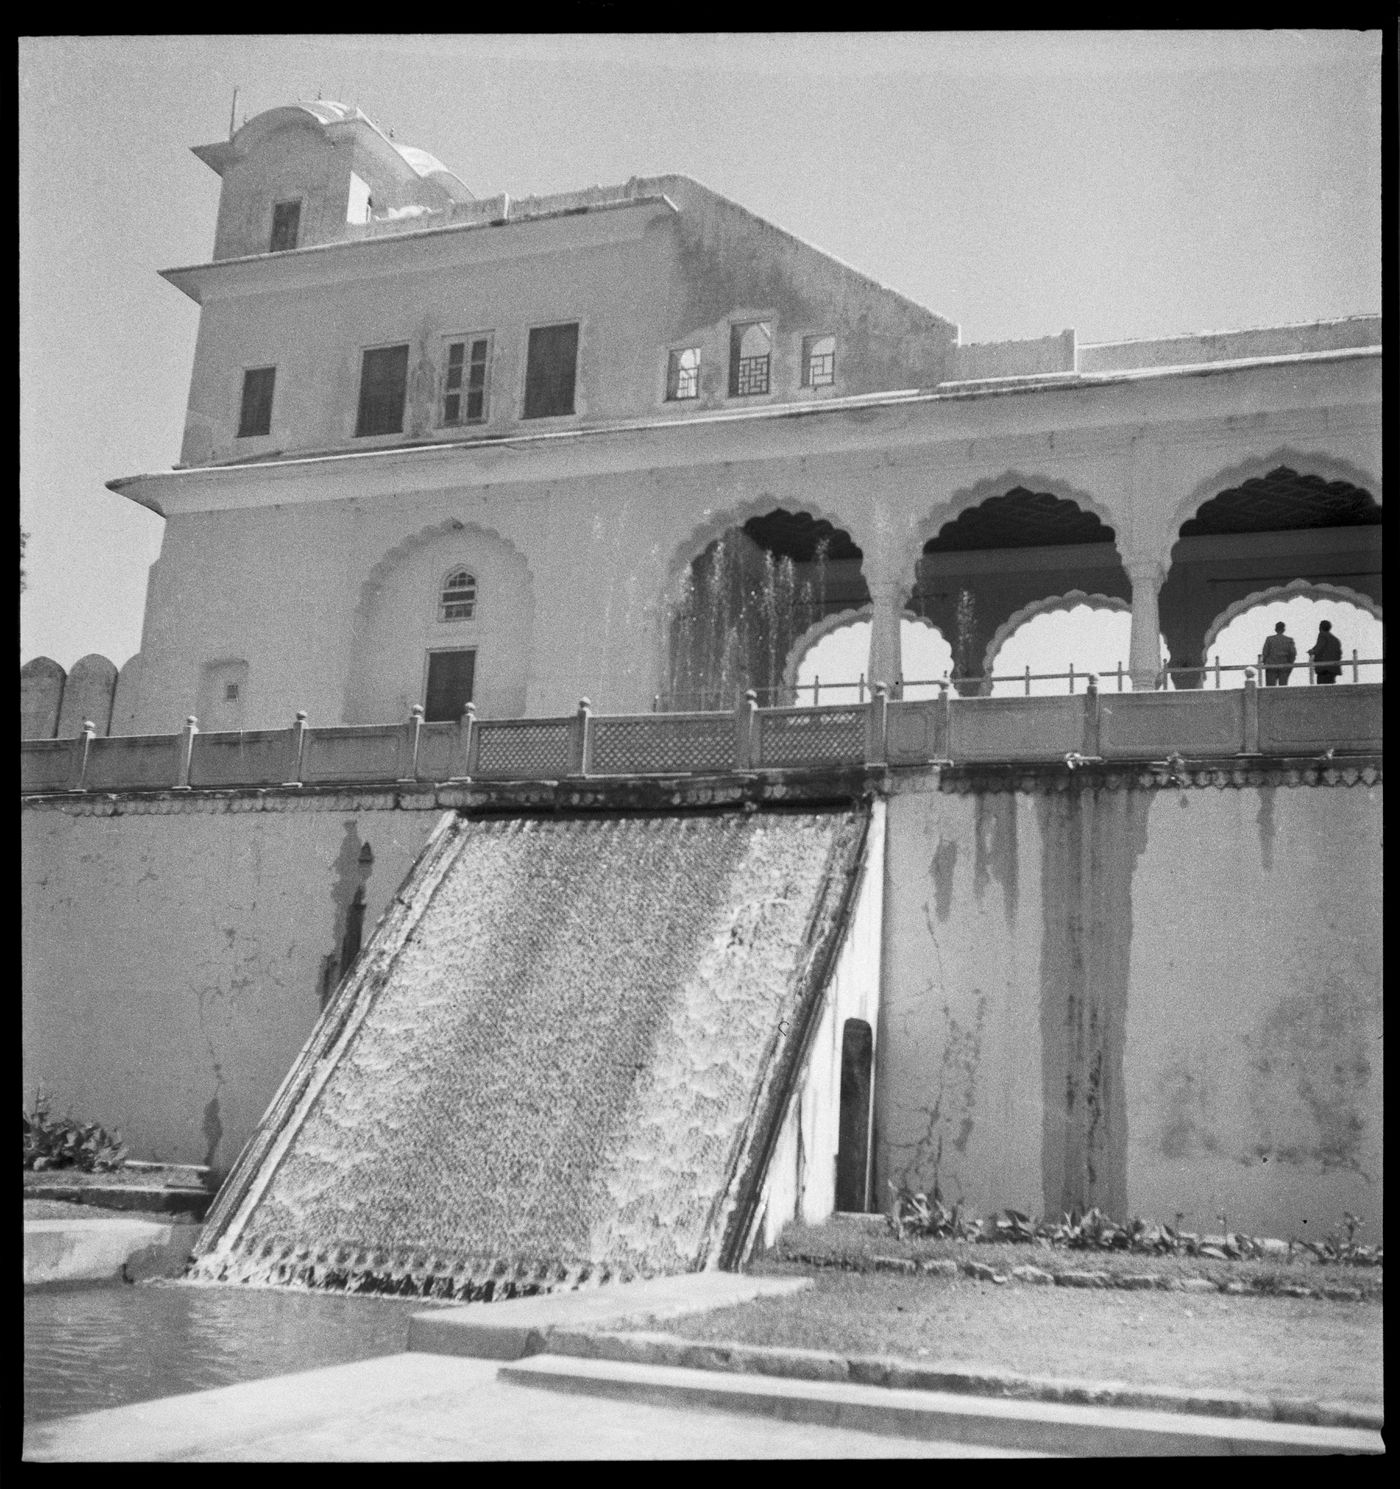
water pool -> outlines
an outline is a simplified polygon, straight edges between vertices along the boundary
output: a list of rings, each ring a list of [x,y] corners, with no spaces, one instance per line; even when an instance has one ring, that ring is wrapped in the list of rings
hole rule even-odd
[[[25,1294],[24,1420],[28,1423],[404,1351],[411,1313],[433,1306],[417,1300],[226,1287],[144,1284],[133,1286],[41,1289]]]

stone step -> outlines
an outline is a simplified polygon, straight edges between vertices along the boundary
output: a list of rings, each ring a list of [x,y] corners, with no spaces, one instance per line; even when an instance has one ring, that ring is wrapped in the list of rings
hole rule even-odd
[[[763,1414],[783,1420],[935,1441],[1077,1456],[1134,1456],[1376,1454],[1385,1451],[1380,1433],[1365,1430],[1183,1415],[1169,1412],[1003,1400],[852,1384],[735,1375],[684,1368],[574,1358],[544,1354],[502,1366],[498,1378],[524,1386],[663,1405]]]

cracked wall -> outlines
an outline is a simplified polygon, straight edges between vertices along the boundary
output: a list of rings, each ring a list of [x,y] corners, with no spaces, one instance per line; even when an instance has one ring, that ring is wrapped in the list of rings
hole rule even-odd
[[[890,1181],[930,1190],[936,1178],[945,1198],[984,1208],[1039,1203],[1042,1115],[1038,1004],[1040,860],[1033,850],[1038,834],[1029,795],[940,794],[931,775],[908,779],[890,803],[887,830],[884,971],[876,1102],[878,1203],[888,1208]]]
[[[1309,1238],[1333,1229],[1347,1209],[1366,1220],[1365,1241],[1382,1235],[1381,787],[1309,788],[1280,785],[1238,790],[1156,792],[1134,887],[1129,1012],[1124,1071],[1128,1096],[1127,1177],[1133,1206],[1168,1219],[1180,1208],[1210,1227],[1223,1212],[1230,1228]]]
[[[1147,790],[1074,779],[1066,790],[939,790],[930,776],[901,779],[889,808],[880,1072],[877,1077],[878,1192],[888,1204],[888,1179],[930,1189],[988,1212],[1008,1206],[1048,1214],[1077,1204],[1215,1229],[1223,1212],[1231,1228],[1282,1236],[1326,1233],[1347,1209],[1365,1218],[1369,1240],[1381,1236],[1380,786],[1266,786]]]
[[[325,961],[341,951],[355,888],[364,883],[366,938],[436,820],[436,812],[352,810],[229,811],[97,816],[41,808],[23,813],[23,1091],[28,1102],[39,1084],[52,1093],[54,1109],[122,1130],[132,1158],[209,1164],[219,1176],[232,1165],[319,1014]],[[374,843],[374,873],[368,874],[359,854],[365,841]]]

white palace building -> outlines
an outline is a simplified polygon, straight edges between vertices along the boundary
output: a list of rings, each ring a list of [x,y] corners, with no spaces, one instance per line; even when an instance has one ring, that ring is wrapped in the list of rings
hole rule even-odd
[[[684,176],[662,176],[540,199],[479,198],[431,155],[391,142],[358,110],[322,101],[269,110],[197,154],[223,181],[211,261],[163,272],[201,311],[182,454],[174,470],[117,478],[110,488],[165,518],[163,549],[151,575],[141,653],[122,669],[85,657],[69,679],[43,658],[25,671],[25,734],[173,732],[192,713],[205,731],[283,726],[301,709],[319,726],[456,716],[470,699],[481,717],[559,715],[586,694],[600,711],[623,713],[790,688],[800,656],[832,627],[872,618],[868,679],[897,683],[901,617],[931,624],[952,644],[958,690],[976,692],[1007,636],[1030,617],[1078,603],[1132,611],[1131,686],[1160,682],[1163,645],[1183,687],[1226,621],[1260,601],[1301,594],[1343,599],[1380,615],[1380,318],[1079,346],[1072,331],[1028,341],[963,346],[955,326]],[[761,602],[762,622],[735,621],[746,595]]]

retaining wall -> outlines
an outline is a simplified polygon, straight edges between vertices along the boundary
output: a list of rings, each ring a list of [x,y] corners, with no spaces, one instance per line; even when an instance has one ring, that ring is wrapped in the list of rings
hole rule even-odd
[[[1009,1207],[1049,1214],[1096,1203],[1118,1218],[1136,1213],[1215,1232],[1222,1211],[1231,1230],[1305,1238],[1334,1227],[1347,1209],[1366,1218],[1370,1240],[1381,1233],[1381,1190],[1380,777],[1376,768],[1235,767],[1200,770],[921,774],[902,783],[889,803],[880,1079],[877,1100],[881,1192],[890,1178],[989,1210]]]
[[[876,1079],[876,1205],[886,1203],[890,1177],[942,1189],[981,1207],[1053,1211],[1079,1201],[1213,1229],[1222,1209],[1231,1229],[1306,1237],[1351,1209],[1381,1234],[1380,763],[1360,759],[1344,764],[1098,765],[872,769],[831,773],[828,800],[873,789],[889,792]],[[618,783],[49,796],[23,804],[24,1096],[42,1080],[61,1111],[122,1128],[140,1157],[229,1167],[308,1034],[343,951],[360,887],[365,941],[443,809],[607,808]],[[812,799],[814,773],[628,784],[628,809]],[[827,1177],[801,1178],[789,1152],[776,1168],[773,1211],[808,1214]],[[804,1152],[829,1163],[829,1136],[804,1107]],[[812,1078],[829,1090],[840,1030],[833,1024]]]

